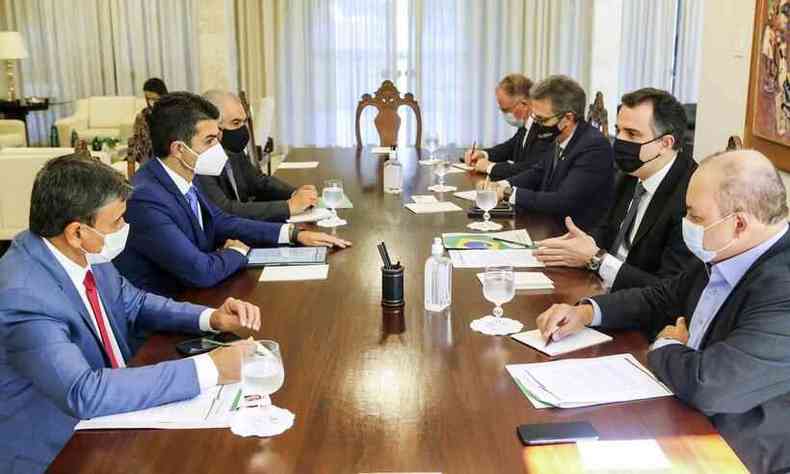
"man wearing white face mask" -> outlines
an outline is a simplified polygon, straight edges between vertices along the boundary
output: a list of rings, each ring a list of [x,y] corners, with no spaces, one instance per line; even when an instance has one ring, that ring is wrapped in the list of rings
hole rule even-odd
[[[171,331],[190,334],[216,330],[240,332],[244,329],[259,330],[261,325],[260,310],[254,305],[230,298],[218,309],[178,302],[136,289],[108,261],[124,248],[129,227],[123,217],[131,187],[120,174],[105,164],[73,155],[51,159],[37,175],[31,195],[30,229],[18,235],[0,263],[0,435],[0,473],[41,473],[71,436],[78,420],[148,408],[195,397],[208,387],[238,381],[244,351],[250,347],[246,341],[195,357],[139,367],[126,367],[133,354],[133,334],[139,331]]]
[[[219,112],[215,106],[200,96],[182,91],[163,96],[154,106],[149,117],[153,150],[158,159],[149,160],[134,176],[135,191],[129,201],[126,217],[131,226],[128,246],[114,262],[122,274],[140,288],[170,296],[187,287],[212,287],[247,265],[248,246],[270,246],[280,244],[296,244],[344,248],[351,243],[336,237],[318,232],[303,231],[290,224],[269,223],[238,217],[224,212],[204,197],[200,189],[192,184],[195,174],[218,176],[228,160],[219,140]]]
[[[620,291],[584,300],[577,306],[555,305],[538,317],[537,324],[545,338],[560,339],[588,325],[625,329],[637,328],[656,338],[647,357],[649,367],[680,399],[707,414],[752,473],[786,472],[790,465],[790,339],[790,242],[786,191],[781,178],[770,161],[752,149],[717,154],[704,160],[691,179],[686,196],[687,214],[683,221],[683,240],[699,262],[680,275],[649,288]]]
[[[467,150],[464,157],[465,163],[475,167],[476,171],[488,174],[492,180],[501,180],[517,174],[525,170],[539,159],[540,154],[550,148],[547,143],[536,139],[536,135],[532,125],[531,111],[529,95],[533,82],[523,74],[509,74],[500,81],[495,91],[496,99],[504,120],[511,126],[517,128],[515,135],[507,141],[490,148],[484,149]]]

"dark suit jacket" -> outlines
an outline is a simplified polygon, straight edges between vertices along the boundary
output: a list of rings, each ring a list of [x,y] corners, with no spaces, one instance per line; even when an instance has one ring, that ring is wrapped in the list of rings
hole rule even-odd
[[[698,164],[686,154],[679,154],[674,163],[660,184],[650,202],[636,232],[630,251],[613,284],[612,291],[634,287],[643,287],[657,284],[660,279],[677,275],[696,260],[686,247],[682,235],[682,218],[685,214],[685,196],[689,180]],[[628,210],[638,179],[632,176],[618,172],[615,179],[615,201],[606,220],[596,233],[595,239],[599,246],[606,249],[612,256],[618,251],[613,246],[623,220]]]
[[[246,218],[279,222],[283,222],[290,217],[290,213],[287,201],[295,190],[295,188],[273,176],[267,176],[254,166],[247,155],[243,153],[233,153],[226,150],[236,183],[240,200],[236,196],[226,170],[219,176],[196,175],[194,181],[209,200],[225,212]]]
[[[527,170],[531,166],[539,159],[541,153],[550,148],[551,143],[544,141],[536,140],[536,127],[531,127],[528,133],[525,127],[520,127],[514,136],[507,141],[485,150],[488,154],[489,161],[495,163],[490,174],[490,178],[496,181],[505,179]],[[524,138],[525,134],[528,134],[525,142]]]
[[[518,188],[516,195],[516,204],[519,209],[528,211],[555,215],[560,222],[567,216],[571,216],[577,225],[588,232],[593,231],[604,219],[612,201],[614,168],[612,147],[600,131],[586,122],[580,121],[556,168],[552,173],[554,144],[540,154],[538,161],[527,170],[508,179],[511,185]]]
[[[126,220],[130,225],[130,232],[125,251],[113,261],[121,273],[137,287],[154,293],[171,295],[186,287],[212,287],[245,266],[248,258],[231,249],[219,249],[227,239],[238,239],[252,246],[277,244],[281,225],[236,217],[224,212],[205,199],[201,191],[197,191],[202,213],[203,230],[192,212],[185,198],[168,175],[159,160],[153,159],[145,163],[135,175],[133,181],[135,188],[134,193],[127,203]]]
[[[790,290],[790,233],[787,233],[756,261],[744,275],[719,310],[704,336],[699,351],[680,344],[673,344],[648,352],[648,366],[681,400],[705,413],[745,464],[754,473],[769,472],[790,467]],[[689,270],[654,287],[625,290],[593,298],[602,310],[602,326],[614,328],[635,328],[644,330],[652,337],[667,324],[673,324],[678,316],[691,317],[708,279],[707,269],[699,260]]]

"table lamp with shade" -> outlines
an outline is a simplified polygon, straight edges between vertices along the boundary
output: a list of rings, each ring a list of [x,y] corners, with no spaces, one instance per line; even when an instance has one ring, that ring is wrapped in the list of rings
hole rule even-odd
[[[14,73],[15,60],[28,57],[28,52],[24,44],[23,37],[19,32],[13,31],[2,31],[0,34],[0,59],[5,60],[8,82],[8,100],[12,101],[16,100],[15,80]]]

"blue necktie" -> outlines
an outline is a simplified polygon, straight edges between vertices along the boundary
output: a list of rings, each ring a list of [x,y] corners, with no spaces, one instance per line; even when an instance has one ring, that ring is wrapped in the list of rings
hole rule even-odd
[[[198,199],[196,191],[194,186],[191,186],[185,196],[185,197],[191,209],[201,228],[202,228],[202,224],[200,216],[200,211]]]

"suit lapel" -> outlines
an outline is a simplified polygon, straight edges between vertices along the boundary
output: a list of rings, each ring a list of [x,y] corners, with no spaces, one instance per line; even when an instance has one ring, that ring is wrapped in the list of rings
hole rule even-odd
[[[681,156],[678,156],[667,174],[660,184],[652,198],[640,223],[632,243],[632,249],[645,236],[656,222],[666,207],[667,201],[673,194],[679,179],[683,175],[684,168]]]
[[[192,211],[186,199],[164,169],[162,164],[157,160],[153,160],[152,173],[163,188],[173,195],[183,211],[191,225],[194,237],[198,246],[203,247],[206,242],[206,236],[195,215]],[[201,202],[201,212],[203,205]]]

